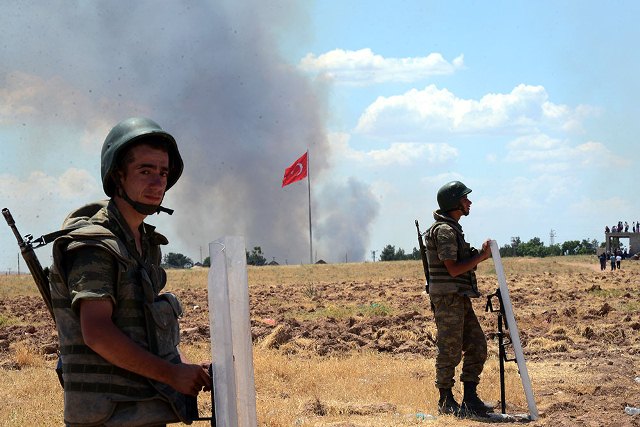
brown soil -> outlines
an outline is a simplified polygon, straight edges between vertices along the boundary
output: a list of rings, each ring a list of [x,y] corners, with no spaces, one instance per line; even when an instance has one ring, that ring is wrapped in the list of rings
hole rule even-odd
[[[640,415],[630,416],[624,413],[625,405],[640,407],[640,278],[636,271],[599,272],[586,265],[583,272],[564,274],[522,274],[507,278],[530,373],[534,372],[534,391],[541,417],[534,425],[599,426],[640,426]],[[278,349],[290,353],[310,351],[322,356],[362,349],[368,349],[398,355],[409,353],[431,358],[435,356],[433,319],[425,296],[419,292],[420,282],[415,280],[386,279],[371,283],[344,282],[320,283],[310,286],[277,286],[252,283],[250,287],[252,336],[256,345]],[[0,316],[18,317],[19,321],[3,325],[0,331],[0,369],[18,369],[11,348],[13,343],[24,342],[53,358],[58,344],[54,326],[39,297],[17,296],[0,301]],[[202,289],[174,290],[186,307],[182,322],[183,343],[201,343],[210,340],[206,290]],[[490,352],[496,353],[496,314],[484,312],[485,297],[475,301],[476,312],[489,339]],[[486,290],[498,288],[495,279],[480,277],[480,288]],[[353,309],[346,315],[335,308],[346,304]]]

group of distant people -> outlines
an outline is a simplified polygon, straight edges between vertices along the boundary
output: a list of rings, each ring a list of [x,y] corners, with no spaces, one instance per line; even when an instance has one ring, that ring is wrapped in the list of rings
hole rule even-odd
[[[627,221],[621,222],[623,221],[618,221],[618,223],[609,228],[609,226],[605,226],[605,233],[616,232],[629,232],[629,225]],[[632,233],[640,233],[640,221],[632,223]]]
[[[599,256],[601,271],[607,270],[607,261],[609,261],[611,271],[621,268],[621,261],[627,258],[628,254],[626,249],[622,250],[619,249],[612,252],[603,252]],[[609,226],[605,226],[605,233],[629,232],[629,223],[626,221],[618,221],[618,223],[610,228]],[[631,233],[640,233],[640,221],[633,221],[631,229]]]
[[[628,254],[625,248],[625,251],[618,250],[614,252],[604,252],[601,254],[599,256],[601,271],[606,270],[607,264],[608,259],[610,263],[610,268],[612,272],[617,269],[621,269],[621,261],[627,258]]]

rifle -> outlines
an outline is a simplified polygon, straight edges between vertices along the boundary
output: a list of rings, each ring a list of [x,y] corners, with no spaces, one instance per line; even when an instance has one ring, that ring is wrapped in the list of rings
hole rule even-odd
[[[53,307],[49,285],[48,269],[43,269],[34,250],[42,246],[49,244],[59,237],[69,233],[74,228],[55,231],[52,233],[46,234],[34,240],[32,235],[28,234],[23,238],[17,228],[16,223],[8,208],[3,208],[2,214],[16,237],[22,257],[25,261],[48,310],[54,322],[56,321],[53,311]],[[194,421],[210,421],[212,426],[216,426],[215,413],[215,403],[213,399],[213,386],[211,392],[212,416],[203,418],[195,418]],[[62,361],[58,357],[58,364],[56,370],[60,384],[64,389],[64,382],[62,378]],[[188,402],[191,406],[190,410],[197,415],[198,411],[198,405],[195,397],[192,402]],[[213,379],[213,374],[211,366],[209,366],[209,374]]]
[[[415,223],[417,231],[417,235],[422,262],[426,281],[425,284],[425,290],[428,295],[429,293],[429,283],[430,279],[428,262],[426,250],[423,239],[423,233],[420,232],[418,220],[415,220]]]
[[[9,209],[3,207],[2,212],[8,225],[11,229],[16,238],[21,251],[21,254],[33,278],[38,289],[53,320],[55,321],[49,284],[48,273],[48,269],[43,269],[34,250],[51,242],[61,235],[68,233],[68,230],[62,230],[51,233],[34,240],[32,235],[28,234],[23,237],[19,233]]]
[[[50,283],[48,277],[48,268],[44,269],[41,265],[34,250],[55,240],[56,238],[69,233],[74,228],[65,229],[53,232],[42,236],[34,240],[32,235],[28,234],[23,237],[19,233],[9,209],[3,207],[2,212],[8,225],[16,237],[22,255],[50,314],[55,324],[55,318],[53,310],[50,288]],[[212,417],[195,418],[194,421],[210,421],[213,427],[216,425],[215,412],[214,391],[212,386],[211,394],[212,406]],[[59,359],[56,369],[60,383],[64,387],[62,376],[62,370],[61,359]],[[197,402],[194,398],[189,404],[194,405],[190,408],[197,415]],[[212,367],[210,364],[209,369],[209,373],[213,379]]]

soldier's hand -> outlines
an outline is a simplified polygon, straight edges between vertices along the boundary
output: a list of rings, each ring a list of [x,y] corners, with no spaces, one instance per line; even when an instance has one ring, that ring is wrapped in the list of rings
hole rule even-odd
[[[182,363],[175,365],[173,380],[170,385],[177,391],[192,396],[197,396],[199,392],[205,390],[207,391],[211,389],[211,378],[208,372],[208,367],[204,367],[203,365]]]
[[[209,375],[210,378],[208,386],[204,387],[203,391],[211,391],[213,388],[213,376],[212,378],[213,372],[213,366],[211,362],[203,362],[199,364]]]
[[[491,249],[490,245],[491,239],[487,239],[482,245],[482,251],[483,259],[487,259],[491,257]]]

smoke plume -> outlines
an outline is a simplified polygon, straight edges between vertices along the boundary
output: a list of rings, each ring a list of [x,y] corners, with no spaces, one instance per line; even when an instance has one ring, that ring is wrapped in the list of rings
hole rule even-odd
[[[178,184],[168,192],[165,205],[177,209],[173,217],[161,220],[160,231],[192,251],[223,235],[245,235],[247,247],[260,246],[269,260],[293,263],[308,262],[309,247],[307,183],[302,181],[281,189],[283,170],[308,149],[310,154],[314,239],[314,253],[326,261],[363,260],[366,253],[370,225],[377,213],[377,205],[368,188],[353,178],[347,184],[330,182],[329,145],[326,134],[326,104],[323,91],[283,56],[278,43],[283,32],[296,33],[304,40],[308,18],[302,2],[253,0],[240,2],[141,1],[129,2],[16,2],[6,7],[1,52],[5,81],[13,72],[37,77],[40,82],[59,82],[59,87],[57,107],[43,103],[29,119],[82,132],[99,125],[103,139],[110,127],[128,116],[141,115],[154,119],[177,138],[186,169]],[[101,139],[95,143],[95,164],[82,166],[96,173]],[[57,151],[72,142],[54,141],[50,149]]]

